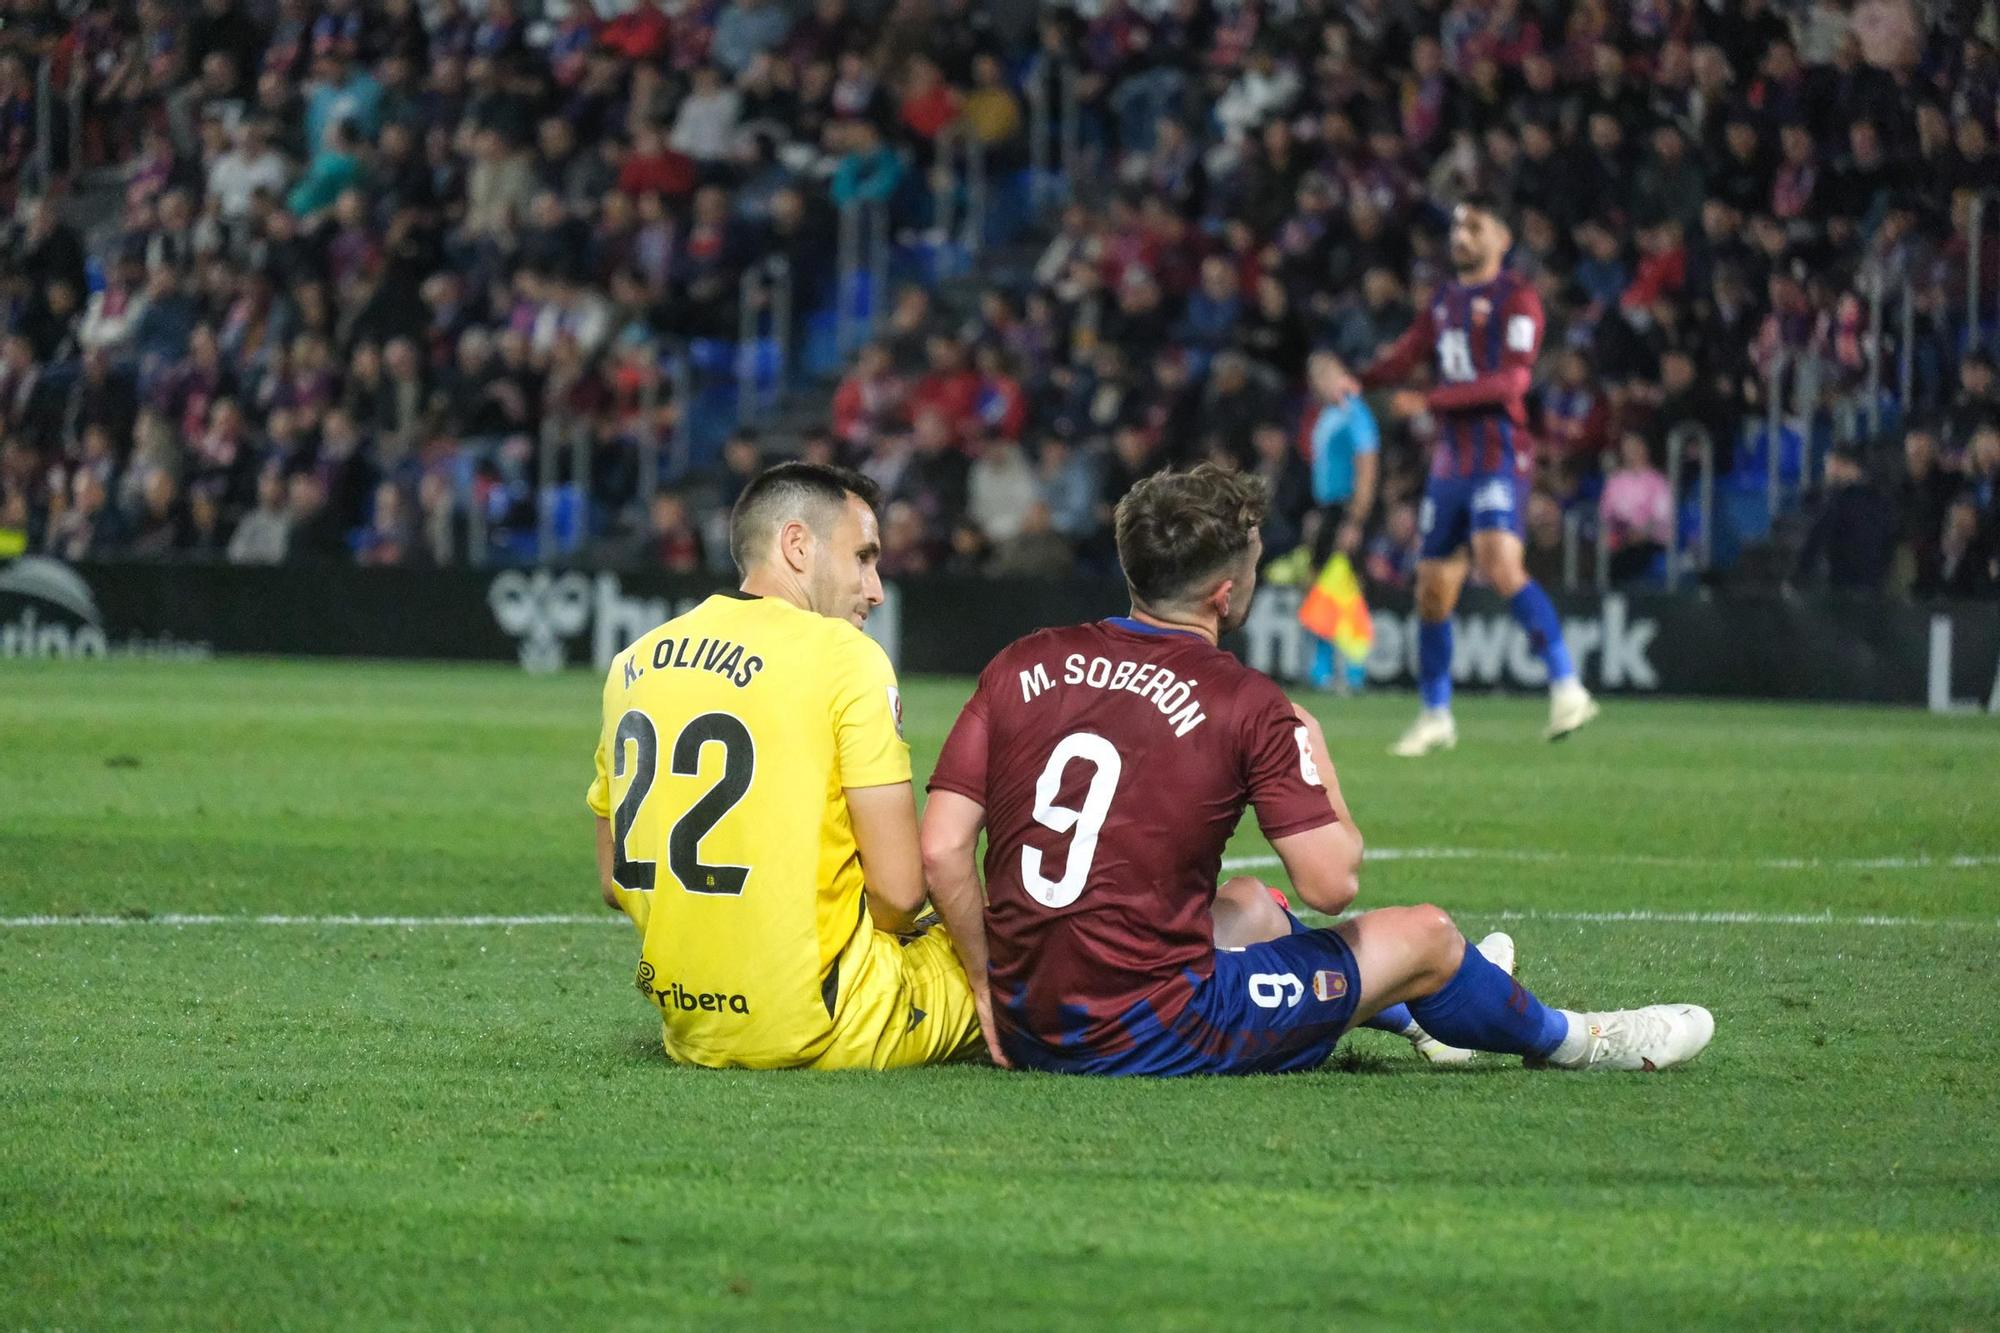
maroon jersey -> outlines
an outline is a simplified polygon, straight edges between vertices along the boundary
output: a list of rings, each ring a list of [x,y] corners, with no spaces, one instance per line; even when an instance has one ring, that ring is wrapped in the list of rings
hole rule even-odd
[[[1399,382],[1426,355],[1434,361],[1435,385],[1426,394],[1427,405],[1438,426],[1431,471],[1434,477],[1461,478],[1504,473],[1528,474],[1532,467],[1533,443],[1527,429],[1527,397],[1544,327],[1544,310],[1532,283],[1505,269],[1490,282],[1471,286],[1453,280],[1443,283],[1406,332],[1358,377],[1366,389]]]
[[[1275,839],[1334,822],[1337,815],[1312,761],[1306,730],[1275,683],[1198,636],[1120,619],[1032,634],[1007,648],[990,663],[945,745],[928,789],[958,792],[986,808],[987,928],[997,1024],[1018,1024],[1043,1042],[1101,1047],[1118,1040],[1117,1020],[1142,1000],[1169,1023],[1214,966],[1212,907],[1224,848],[1247,805],[1254,804],[1263,833]]]

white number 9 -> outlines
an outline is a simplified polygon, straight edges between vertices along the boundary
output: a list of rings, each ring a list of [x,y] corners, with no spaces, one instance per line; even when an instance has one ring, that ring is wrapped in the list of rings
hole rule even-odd
[[[1057,834],[1075,832],[1061,876],[1053,881],[1043,876],[1043,851],[1027,846],[1022,853],[1022,878],[1027,894],[1046,907],[1063,908],[1077,901],[1088,879],[1099,837],[1123,767],[1117,749],[1102,736],[1079,732],[1065,737],[1058,743],[1037,782],[1034,819]],[[1093,770],[1080,810],[1055,804],[1066,769],[1073,759],[1090,763]]]

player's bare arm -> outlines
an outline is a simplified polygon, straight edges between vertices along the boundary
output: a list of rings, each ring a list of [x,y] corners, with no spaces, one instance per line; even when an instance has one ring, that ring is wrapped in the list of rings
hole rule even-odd
[[[913,790],[909,782],[882,786],[843,789],[863,869],[865,894],[870,916],[878,928],[897,934],[912,930],[926,895]]]
[[[926,804],[920,831],[921,858],[932,901],[944,925],[972,988],[990,1055],[997,1065],[1009,1065],[1000,1047],[993,1026],[984,921],[985,899],[977,868],[977,843],[985,818],[984,806],[954,791],[933,790]]]
[[[596,819],[596,856],[603,901],[609,909],[616,911],[622,908],[613,874],[615,851],[612,823],[599,815]]]
[[[1354,487],[1346,519],[1337,543],[1342,551],[1352,554],[1358,550],[1374,506],[1379,480],[1379,453],[1358,453],[1354,459]]]
[[[1339,822],[1273,840],[1272,844],[1300,900],[1316,910],[1333,916],[1347,910],[1358,895],[1358,872],[1363,854],[1362,836],[1347,823]]]

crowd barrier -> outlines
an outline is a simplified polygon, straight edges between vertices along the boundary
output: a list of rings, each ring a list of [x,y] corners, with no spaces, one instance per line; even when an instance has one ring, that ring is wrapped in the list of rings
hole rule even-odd
[[[571,667],[603,670],[626,643],[722,587],[713,579],[581,570],[509,569],[497,571],[135,564],[71,565],[39,556],[0,566],[0,657],[85,658],[116,656],[182,658],[251,654],[511,662],[537,672]],[[1944,708],[2000,705],[2000,605],[1917,605],[1888,599],[1583,594],[1558,597],[1570,646],[1586,684],[1604,693],[1899,703]],[[1098,581],[1033,582],[934,577],[894,582],[869,628],[904,673],[977,674],[1003,645],[1032,630],[1125,611],[1122,586]],[[1498,599],[1473,592],[1459,612],[1455,674],[1463,688],[1532,691],[1545,684],[1541,663]],[[1228,643],[1250,664],[1288,681],[1303,678],[1312,650],[1296,619],[1301,590],[1274,586],[1260,591],[1249,621]],[[1407,597],[1389,597],[1374,606],[1375,641],[1366,672],[1372,685],[1411,686],[1417,653],[1415,614]]]

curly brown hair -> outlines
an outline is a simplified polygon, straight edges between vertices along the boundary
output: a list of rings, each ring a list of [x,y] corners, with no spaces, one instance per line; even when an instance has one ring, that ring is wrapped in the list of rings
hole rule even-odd
[[[1135,599],[1148,604],[1172,604],[1203,590],[1197,586],[1219,576],[1247,553],[1266,511],[1266,488],[1262,478],[1204,462],[1185,472],[1160,472],[1137,483],[1117,505],[1114,520],[1116,544],[1120,562]]]

